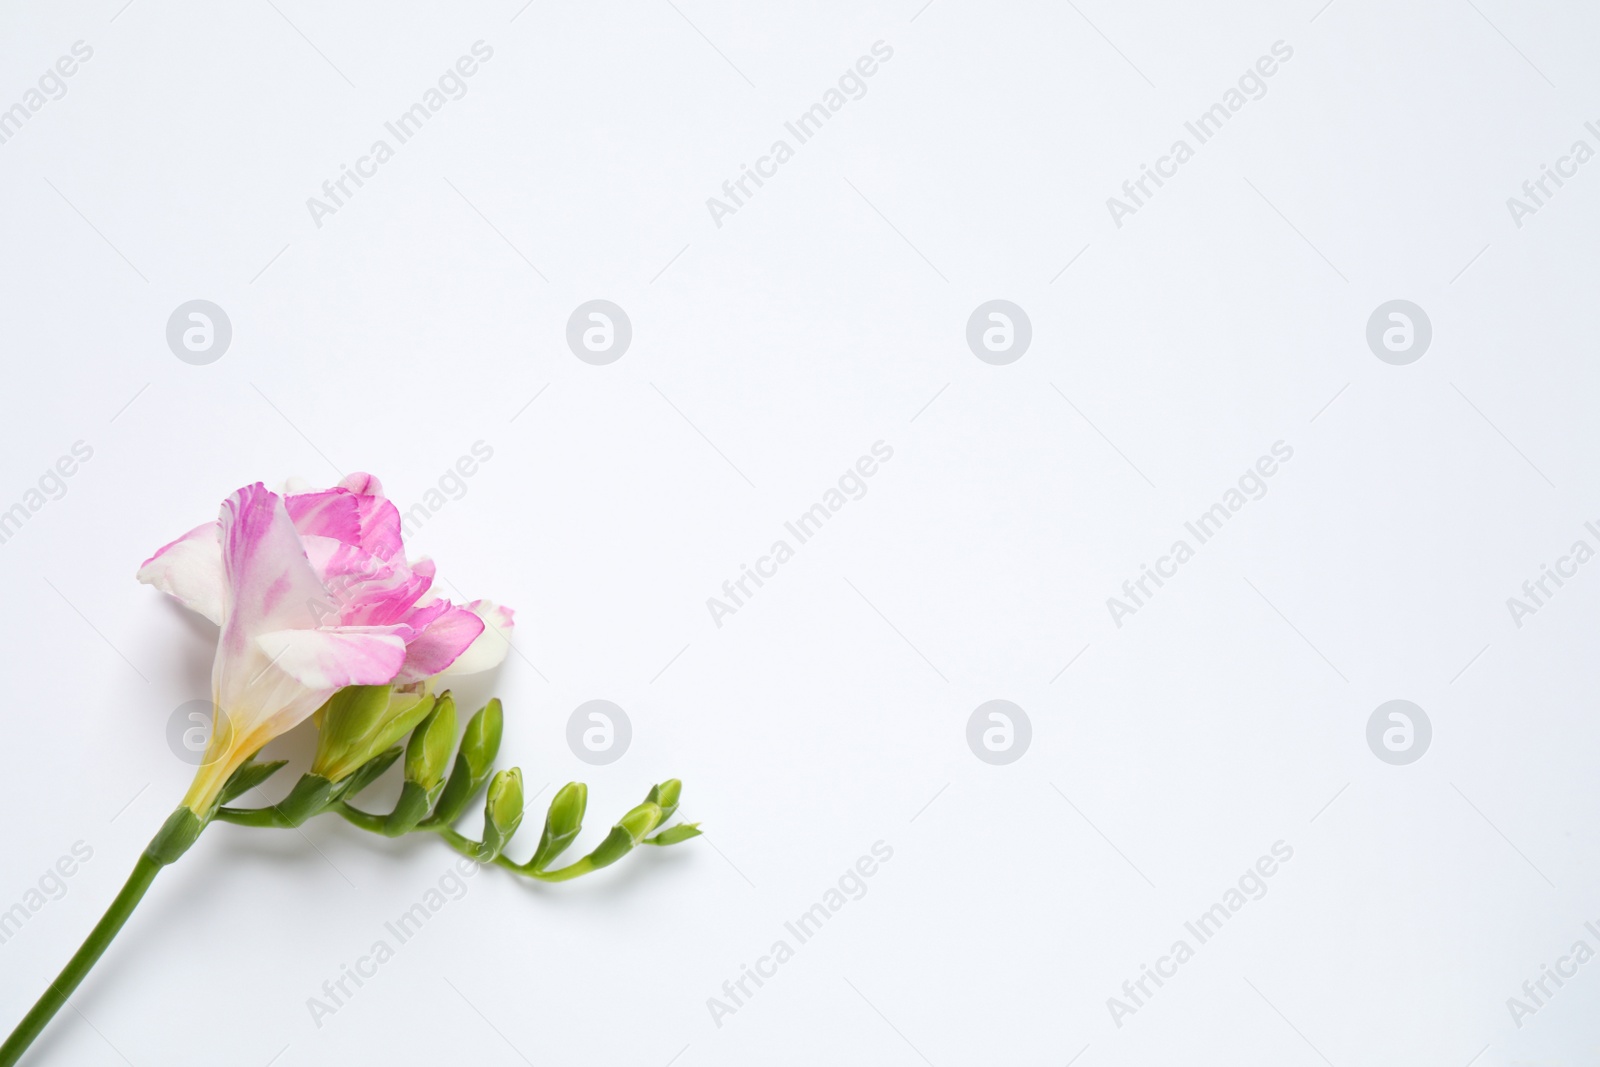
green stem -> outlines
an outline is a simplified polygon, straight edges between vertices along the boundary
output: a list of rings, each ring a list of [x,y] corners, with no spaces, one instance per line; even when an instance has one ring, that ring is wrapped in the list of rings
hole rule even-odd
[[[180,806],[167,820],[138,859],[127,881],[100,920],[54,981],[0,1047],[0,1067],[13,1067],[78,987],[118,934],[148,890],[162,867],[173,863],[192,845],[204,828],[205,822],[186,807]]]
[[[271,807],[256,809],[250,809],[223,807],[216,812],[214,818],[219,821],[246,826],[268,828],[288,828],[293,825],[275,808]]]
[[[565,867],[552,871],[541,871],[515,862],[500,854],[492,862],[497,866],[523,876],[546,882],[562,882],[587,874],[599,868],[587,856]],[[415,828],[415,832],[431,832],[436,834],[450,847],[462,855],[478,861],[480,844],[446,826],[422,824]],[[354,826],[373,833],[386,834],[385,818],[359,809],[342,801],[332,809]],[[224,809],[217,817],[222,818],[228,809]]]
[[[339,815],[352,824],[364,830],[374,833],[387,835],[385,830],[386,818],[354,807],[346,803],[341,802],[334,809]]]
[[[77,988],[117,935],[147,891],[164,864],[146,852],[140,856],[129,878],[106,912],[55,980],[0,1047],[0,1067],[13,1067]]]
[[[503,854],[493,860],[494,865],[527,877],[546,882],[562,882],[591,872],[596,869],[588,856],[566,867],[553,871],[539,871],[516,863]],[[440,828],[435,831],[448,845],[459,853],[470,858],[477,859],[480,844],[448,828]]]

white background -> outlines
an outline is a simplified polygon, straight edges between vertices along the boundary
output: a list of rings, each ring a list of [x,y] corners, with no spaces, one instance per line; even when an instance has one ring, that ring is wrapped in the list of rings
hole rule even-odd
[[[466,695],[506,699],[505,757],[540,785],[589,781],[592,842],[656,780],[677,774],[708,837],[557,888],[485,872],[320,1028],[306,1005],[453,864],[437,840],[381,841],[325,818],[297,833],[216,826],[168,873],[29,1061],[68,1064],[586,1063],[650,1067],[752,1064],[1584,1064],[1600,1053],[1600,963],[1589,963],[1518,1029],[1506,1001],[1600,922],[1594,694],[1600,565],[1589,565],[1518,628],[1505,603],[1600,519],[1593,317],[1600,164],[1589,164],[1517,228],[1505,202],[1597,119],[1596,15],[1576,4],[1477,1],[1183,4],[711,3],[396,5],[111,3],[8,6],[0,16],[0,107],[10,106],[80,39],[94,55],[0,150],[5,383],[0,509],[15,503],[79,440],[94,457],[0,549],[6,595],[2,910],[80,839],[94,855],[0,950],[0,1021],[9,1028],[88,930],[190,777],[165,740],[172,709],[206,693],[212,631],[131,578],[140,561],[247,482],[370,470],[409,508],[480,440],[494,456],[411,540],[460,594],[515,606],[519,655]],[[705,603],[881,439],[895,456],[747,605],[716,627]],[[1281,439],[1294,457],[1140,612],[1115,626],[1105,603]],[[1280,40],[1294,56],[1142,209],[1115,226],[1105,203]],[[335,214],[315,225],[306,204],[480,39],[494,58]],[[1280,839],[1294,858],[1144,1006],[1116,1026],[1107,1004]],[[705,205],[880,40],[894,57],[720,228]],[[879,840],[894,858],[720,1027],[706,1006]],[[595,697],[626,708],[635,738],[620,762],[589,768],[566,748],[567,715]],[[595,297],[626,308],[635,337],[621,360],[592,367],[566,348],[567,316]],[[994,297],[1026,309],[1033,345],[1009,367],[981,363],[964,340],[968,314]],[[980,763],[964,740],[972,709],[1000,697],[1027,710],[1034,740],[1011,766]],[[1366,346],[1368,315],[1396,297],[1426,309],[1434,340],[1419,362],[1391,367]],[[1426,709],[1434,740],[1418,763],[1386,765],[1365,742],[1372,709],[1400,697]],[[164,338],[169,314],[196,297],[226,309],[234,340],[212,365],[181,363]]]

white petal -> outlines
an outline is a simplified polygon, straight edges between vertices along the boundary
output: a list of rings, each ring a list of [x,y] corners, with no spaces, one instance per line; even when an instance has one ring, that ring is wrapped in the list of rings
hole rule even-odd
[[[503,662],[509,650],[514,624],[513,610],[485,600],[477,600],[462,606],[482,618],[485,624],[484,630],[452,664],[442,672],[442,676],[473,674],[491,669]]]
[[[383,628],[371,628],[363,631],[339,630],[284,630],[265,633],[256,638],[257,647],[269,660],[272,667],[311,690],[334,690],[349,685],[368,685],[387,684],[395,678],[405,660],[405,639],[395,633],[374,632]]]
[[[141,567],[136,576],[139,581],[171,595],[189,608],[220,625],[223,618],[226,589],[219,523],[214,521],[199,526],[159,550]]]

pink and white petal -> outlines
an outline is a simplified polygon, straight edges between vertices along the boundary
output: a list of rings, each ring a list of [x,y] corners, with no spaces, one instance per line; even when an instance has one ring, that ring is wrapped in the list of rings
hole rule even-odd
[[[381,483],[376,476],[363,472],[356,472],[342,479],[338,486],[356,495],[359,500],[362,519],[362,545],[384,559],[391,559],[403,551],[402,524],[397,507],[385,497]]]
[[[280,497],[258,483],[239,490],[223,503],[221,518],[221,543],[227,591],[219,656],[245,656],[256,635],[276,630],[316,628],[319,606],[326,605],[327,593],[308,560],[301,541]]]
[[[377,496],[360,496],[362,524],[362,545],[369,551],[385,559],[403,559],[403,534],[401,517],[395,505],[388,500]]]
[[[393,569],[391,565],[367,552],[358,545],[331,537],[300,530],[300,538],[313,569],[327,586],[350,586],[356,583],[389,576]]]
[[[402,621],[420,632],[425,629],[454,608],[449,601],[433,596],[425,602],[420,602],[408,610]]]
[[[361,544],[361,527],[358,498],[346,490],[330,489],[286,496],[283,500],[296,529],[303,535],[313,535],[331,538],[346,544],[357,545]]]
[[[318,535],[302,534],[308,557],[328,590],[332,619],[342,625],[385,625],[405,621],[419,599],[427,593],[432,583],[431,567],[428,573],[417,574],[399,558],[384,560],[359,547]]]
[[[397,684],[419,681],[439,674],[454,664],[486,630],[485,622],[476,614],[463,608],[448,607],[407,646],[405,664],[396,680]]]
[[[384,497],[382,486],[376,476],[363,472],[356,472],[344,477],[339,484],[339,487],[361,496],[368,496],[380,498]]]
[[[464,607],[485,622],[484,630],[466,651],[459,656],[444,673],[451,675],[478,673],[499,666],[509,652],[514,624],[514,610],[486,600],[475,600]]]
[[[335,488],[323,491],[295,495],[286,498],[286,505],[297,529],[304,535],[326,536],[353,545],[386,560],[400,555],[402,548],[402,533],[399,513],[392,503],[380,496],[362,495],[345,488]]]
[[[161,548],[142,565],[136,576],[138,580],[172,596],[184,605],[220,625],[222,621],[226,596],[226,586],[219,523],[214,521],[201,525]]]
[[[377,685],[390,683],[405,663],[407,646],[402,634],[353,630],[305,630],[291,629],[265,633],[256,638],[257,646],[274,667],[308,689],[330,691],[350,685]]]

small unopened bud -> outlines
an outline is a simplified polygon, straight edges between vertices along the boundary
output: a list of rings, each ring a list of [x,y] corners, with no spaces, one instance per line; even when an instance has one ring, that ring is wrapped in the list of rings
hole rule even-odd
[[[448,691],[440,695],[434,707],[414,730],[407,748],[405,762],[405,780],[419,785],[427,793],[441,786],[449,769],[457,735],[457,719],[454,699]]]
[[[347,686],[336,693],[316,712],[320,736],[310,773],[334,782],[340,782],[397,743],[431,710],[434,700],[419,687],[374,686]]]
[[[679,779],[671,779],[652,787],[646,800],[657,804],[661,809],[662,813],[659,821],[663,823],[669,821],[675,813],[678,807],[681,794],[682,784]]]
[[[605,840],[588,857],[591,867],[595,869],[602,868],[616,862],[629,852],[661,821],[661,808],[653,802],[647,801],[628,812],[613,828]]]
[[[558,792],[550,804],[544,829],[537,850],[526,866],[536,871],[541,871],[567,848],[580,832],[586,808],[587,788],[584,783],[574,782],[566,785]]]
[[[496,773],[490,784],[485,805],[485,824],[479,858],[481,862],[489,862],[497,857],[519,828],[523,817],[524,797],[522,774],[519,767]]]
[[[503,727],[503,715],[500,701],[494,698],[468,722],[451,772],[428,825],[450,825],[461,815],[472,798],[487,780],[499,748]]]
[[[481,778],[489,774],[499,749],[503,731],[503,715],[501,701],[495,697],[469,721],[461,743],[460,752],[465,757],[474,778]]]
[[[432,711],[414,730],[406,750],[402,790],[394,808],[384,821],[383,832],[390,836],[399,836],[409,832],[431,813],[444,790],[445,775],[451,764],[457,728],[454,700],[448,691],[441,694]]]

